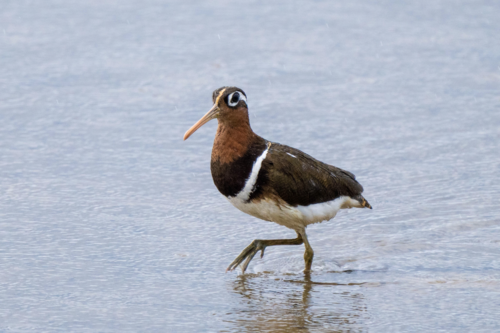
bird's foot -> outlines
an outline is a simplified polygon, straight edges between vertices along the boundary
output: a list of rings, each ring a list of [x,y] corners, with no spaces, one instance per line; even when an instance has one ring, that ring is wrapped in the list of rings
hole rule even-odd
[[[253,258],[257,252],[261,251],[261,259],[264,255],[264,251],[268,244],[263,240],[254,240],[251,244],[244,249],[227,268],[226,271],[232,271],[236,268],[245,260],[245,261],[241,267],[243,273],[245,272],[250,262]]]

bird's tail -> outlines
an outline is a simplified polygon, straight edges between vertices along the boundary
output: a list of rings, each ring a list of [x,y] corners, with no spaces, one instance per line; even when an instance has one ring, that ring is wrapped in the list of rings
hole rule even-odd
[[[359,195],[357,199],[361,205],[363,207],[367,208],[372,209],[372,207],[368,202],[363,196]]]

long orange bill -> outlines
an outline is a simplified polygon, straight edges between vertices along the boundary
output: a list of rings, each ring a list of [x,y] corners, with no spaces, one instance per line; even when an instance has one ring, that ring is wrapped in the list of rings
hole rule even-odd
[[[211,120],[218,117],[219,113],[219,109],[216,103],[209,111],[184,134],[183,140],[185,140],[189,138],[193,133],[205,124]]]

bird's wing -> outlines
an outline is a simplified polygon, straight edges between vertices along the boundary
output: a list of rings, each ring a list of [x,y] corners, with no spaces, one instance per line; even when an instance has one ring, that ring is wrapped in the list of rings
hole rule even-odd
[[[277,194],[282,199],[292,206],[314,204],[333,200],[341,196],[349,196],[357,199],[359,195],[363,192],[362,186],[355,180],[355,176],[352,173],[319,161],[297,149],[276,143],[272,143],[265,159],[262,164],[255,190],[251,197],[257,197],[265,192],[271,191]]]

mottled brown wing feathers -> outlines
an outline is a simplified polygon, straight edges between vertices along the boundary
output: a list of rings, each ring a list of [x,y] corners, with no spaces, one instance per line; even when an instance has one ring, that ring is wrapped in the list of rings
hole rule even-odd
[[[341,196],[349,196],[353,198],[359,197],[363,190],[362,186],[355,180],[355,176],[349,172],[333,166],[323,163],[304,153],[299,150],[280,144],[272,143],[269,149],[267,156],[262,165],[256,185],[255,189],[250,199],[258,199],[259,197],[273,192],[290,205],[294,206],[301,205],[308,205],[333,200]]]

